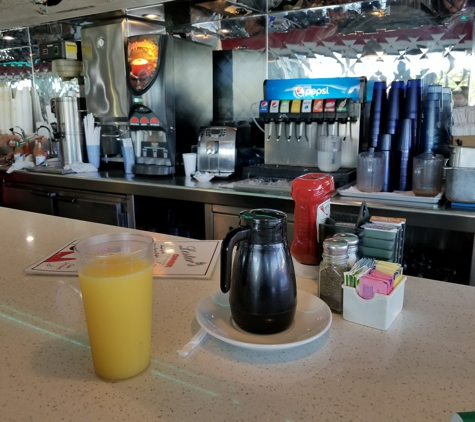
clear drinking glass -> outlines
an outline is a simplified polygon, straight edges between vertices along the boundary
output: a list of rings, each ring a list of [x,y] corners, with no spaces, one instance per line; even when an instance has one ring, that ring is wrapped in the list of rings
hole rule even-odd
[[[142,372],[149,366],[151,354],[151,343],[153,260],[153,237],[134,233],[117,233],[97,236],[82,240],[75,246],[75,254],[94,367],[97,376],[110,380],[117,380],[132,377]]]

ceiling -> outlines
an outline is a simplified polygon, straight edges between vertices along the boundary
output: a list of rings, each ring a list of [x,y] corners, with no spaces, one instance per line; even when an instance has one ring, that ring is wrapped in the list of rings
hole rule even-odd
[[[0,0],[0,30],[18,27],[25,27],[50,22],[109,12],[121,9],[140,7],[160,3],[164,3],[167,1],[147,0],[62,0],[57,6],[47,6],[39,4],[35,4],[32,0]]]

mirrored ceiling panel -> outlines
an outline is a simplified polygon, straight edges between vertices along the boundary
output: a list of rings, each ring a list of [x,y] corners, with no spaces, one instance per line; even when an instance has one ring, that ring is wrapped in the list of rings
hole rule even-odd
[[[381,2],[371,3],[361,2],[296,11],[280,12],[269,16],[269,78],[312,78],[336,76],[366,76],[370,82],[380,80],[390,83],[394,80],[422,79],[425,88],[434,82],[449,87],[456,91],[469,88],[471,103],[475,100],[475,88],[470,80],[473,67],[473,36],[474,10],[466,4],[454,13],[435,8],[430,4],[419,3],[408,5]],[[254,48],[249,40],[247,48]]]

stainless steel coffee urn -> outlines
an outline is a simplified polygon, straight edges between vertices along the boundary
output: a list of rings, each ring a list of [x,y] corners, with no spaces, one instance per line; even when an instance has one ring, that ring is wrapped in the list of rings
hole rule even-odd
[[[57,127],[55,137],[59,144],[59,150],[60,160],[63,167],[74,162],[83,162],[85,157],[85,144],[83,124],[79,104],[79,98],[66,96],[67,97],[56,97],[51,100],[51,106],[52,112],[56,115],[57,123]]]

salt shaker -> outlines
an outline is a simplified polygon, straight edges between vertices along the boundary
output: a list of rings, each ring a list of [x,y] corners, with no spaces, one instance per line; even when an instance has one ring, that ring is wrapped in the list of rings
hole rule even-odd
[[[337,238],[329,238],[324,240],[323,247],[322,261],[319,270],[319,297],[334,311],[340,313],[343,311],[343,296],[342,285],[344,281],[344,273],[350,269],[348,262],[348,243],[344,240],[340,240]]]
[[[359,257],[358,250],[359,238],[356,234],[348,233],[337,233],[332,237],[344,240],[348,243],[348,263],[351,270],[354,264],[358,261]]]

